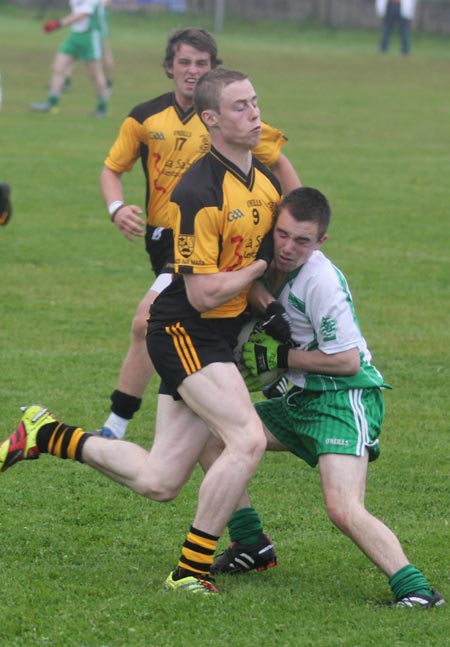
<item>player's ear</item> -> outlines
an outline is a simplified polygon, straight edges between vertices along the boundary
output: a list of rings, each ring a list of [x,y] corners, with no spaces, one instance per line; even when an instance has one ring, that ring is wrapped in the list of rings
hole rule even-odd
[[[169,79],[173,79],[174,78],[173,71],[173,66],[172,64],[164,63],[163,65],[166,75]]]
[[[209,128],[213,127],[217,125],[218,117],[218,113],[215,111],[211,109],[205,109],[201,114],[201,118],[207,128]]]

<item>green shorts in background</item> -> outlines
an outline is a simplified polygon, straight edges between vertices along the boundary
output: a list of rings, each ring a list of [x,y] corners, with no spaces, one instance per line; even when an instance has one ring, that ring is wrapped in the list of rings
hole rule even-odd
[[[363,456],[367,448],[370,462],[378,458],[380,449],[378,440],[384,416],[384,400],[380,388],[371,388],[331,391],[305,391],[294,387],[285,396],[255,403],[255,407],[263,422],[273,435],[293,453],[304,460],[313,467],[317,465],[319,455],[326,453],[345,454]]]
[[[95,30],[84,32],[71,32],[68,38],[64,41],[59,49],[59,51],[77,60],[81,61],[100,60],[102,57],[102,40],[100,32],[101,31]]]

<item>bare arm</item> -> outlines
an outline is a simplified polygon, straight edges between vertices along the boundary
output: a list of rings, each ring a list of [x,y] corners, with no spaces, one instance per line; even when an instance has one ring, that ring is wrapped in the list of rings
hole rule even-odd
[[[257,278],[263,274],[268,266],[265,260],[255,260],[253,263],[239,270],[230,272],[219,272],[212,274],[188,274],[184,275],[184,279],[188,298],[192,306],[199,312],[205,312],[214,308],[226,302],[238,294]]]
[[[60,24],[62,27],[66,27],[71,25],[76,22],[90,15],[89,13],[83,12],[85,13],[70,14],[60,19]]]
[[[145,221],[140,216],[143,212],[139,206],[125,204],[121,179],[121,174],[110,169],[104,165],[101,173],[100,182],[102,196],[108,208],[113,202],[123,202],[124,205],[117,210],[113,218],[114,223],[129,241],[134,242],[135,237],[144,237]]]
[[[292,164],[286,156],[281,152],[277,160],[270,168],[280,183],[283,195],[287,194],[290,191],[301,186],[301,182]]]
[[[252,286],[249,292],[248,296],[248,300],[251,306],[260,313],[264,312],[269,304],[276,300],[275,298],[269,291],[261,281],[255,281]]]
[[[300,369],[305,372],[327,375],[344,376],[348,376],[357,374],[360,368],[360,362],[359,349],[356,347],[348,350],[332,354],[326,354],[319,350],[306,351],[297,349],[290,349],[288,353],[288,364],[289,368]]]

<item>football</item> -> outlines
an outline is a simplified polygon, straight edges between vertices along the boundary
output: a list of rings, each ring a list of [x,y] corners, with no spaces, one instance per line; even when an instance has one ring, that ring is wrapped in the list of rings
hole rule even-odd
[[[263,387],[270,385],[281,377],[287,370],[279,368],[273,370],[264,372],[256,376],[250,375],[248,370],[242,360],[242,347],[244,343],[248,341],[253,332],[258,330],[259,319],[255,317],[243,326],[238,337],[238,341],[234,351],[235,360],[239,369],[243,376],[249,390],[251,392],[261,391]]]

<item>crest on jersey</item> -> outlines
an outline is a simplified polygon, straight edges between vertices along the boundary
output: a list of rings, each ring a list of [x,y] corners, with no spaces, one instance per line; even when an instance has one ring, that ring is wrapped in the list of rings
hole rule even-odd
[[[321,322],[320,331],[323,336],[323,341],[331,341],[336,340],[337,336],[337,323],[335,318],[329,317],[323,317]]]
[[[186,259],[190,257],[193,252],[195,243],[194,244],[195,237],[192,235],[179,235],[177,243],[179,252],[182,257]]]

